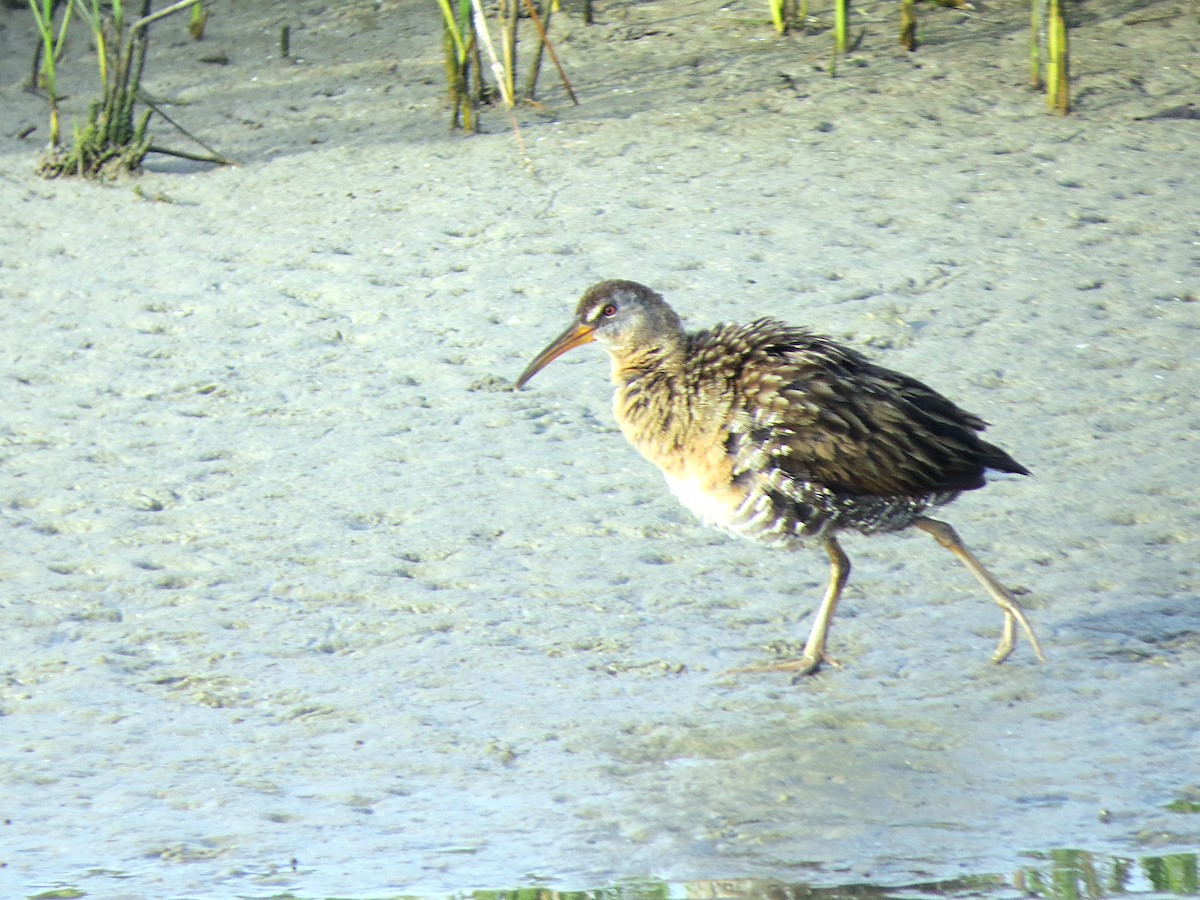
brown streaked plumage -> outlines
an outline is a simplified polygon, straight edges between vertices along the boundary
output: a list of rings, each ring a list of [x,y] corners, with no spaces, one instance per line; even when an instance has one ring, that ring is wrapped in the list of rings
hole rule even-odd
[[[866,357],[829,339],[769,318],[686,334],[677,315],[659,294],[636,282],[613,280],[593,285],[580,299],[572,325],[533,360],[515,383],[518,389],[550,362],[576,346],[596,341],[611,355],[615,416],[628,441],[661,470],[680,501],[703,521],[737,535],[768,544],[791,546],[810,538],[820,541],[831,562],[831,579],[800,658],[737,671],[788,671],[806,675],[830,660],[825,649],[828,630],[851,566],[835,535],[851,530],[869,534],[919,528],[960,559],[1004,612],[1004,627],[992,660],[1002,662],[1012,652],[1019,623],[1039,660],[1045,658],[1020,604],[967,549],[949,525],[924,515],[926,510],[949,503],[963,491],[983,487],[986,470],[1030,474],[1005,451],[979,438],[987,424],[915,379],[872,363]]]

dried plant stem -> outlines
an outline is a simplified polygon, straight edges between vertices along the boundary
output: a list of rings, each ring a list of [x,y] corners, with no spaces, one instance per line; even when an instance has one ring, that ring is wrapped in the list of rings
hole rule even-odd
[[[549,24],[553,9],[552,5],[546,8],[544,20],[539,16],[531,0],[524,0],[527,10],[537,29],[541,38],[527,82],[526,95],[529,99],[534,99],[536,84],[541,62],[543,48],[549,53],[566,91],[574,105],[579,105],[579,101],[568,78],[548,37]]]
[[[235,161],[224,156],[199,137],[185,128],[165,112],[153,101],[148,98],[143,97],[142,102],[166,122],[205,150],[207,154],[196,154],[152,145],[150,149],[154,152],[175,157],[222,165],[236,165]]]
[[[476,35],[491,62],[491,71],[500,89],[519,150],[527,170],[533,171],[532,162],[530,158],[514,113],[515,100],[511,85],[511,74],[506,72],[498,57],[490,35],[487,28],[487,24],[480,0],[472,0]]]
[[[490,61],[490,68],[506,106],[513,108],[515,102],[509,79],[499,58],[487,27],[486,18],[480,0],[472,0],[475,33],[479,40]]]
[[[143,15],[129,27],[131,32],[144,28],[153,22],[187,8],[201,0],[181,0],[156,12],[149,12],[149,3],[144,4]]]
[[[1030,64],[1030,85],[1036,90],[1042,87],[1040,54],[1042,9],[1044,0],[1031,0]]]
[[[437,0],[443,12],[445,65],[449,94],[452,106],[451,128],[463,127],[474,131],[478,126],[478,109],[482,103],[499,98],[504,104],[524,154],[524,146],[514,111],[519,102],[533,100],[545,55],[549,54],[571,102],[578,105],[579,101],[548,34],[550,18],[558,8],[558,0],[497,0],[490,6],[492,21],[479,0]],[[528,18],[537,30],[538,40],[527,56],[524,84],[517,83],[520,36],[519,28],[523,17]]]

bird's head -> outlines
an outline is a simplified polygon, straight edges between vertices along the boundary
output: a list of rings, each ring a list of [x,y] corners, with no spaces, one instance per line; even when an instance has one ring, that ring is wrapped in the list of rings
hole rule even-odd
[[[618,361],[638,352],[672,347],[682,340],[683,330],[678,316],[658,293],[636,282],[621,280],[608,280],[597,284],[588,289],[579,301],[573,322],[565,331],[538,354],[516,381],[516,388],[520,389],[541,369],[571,349],[587,343],[598,342]]]

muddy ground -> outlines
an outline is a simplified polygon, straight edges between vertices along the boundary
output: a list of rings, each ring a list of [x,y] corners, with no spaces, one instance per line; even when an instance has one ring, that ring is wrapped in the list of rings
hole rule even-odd
[[[420,2],[213,2],[205,40],[193,44],[178,20],[158,25],[144,85],[181,124],[240,163],[220,169],[154,154],[143,177],[100,186],[32,174],[47,129],[44,102],[25,90],[34,38],[27,10],[0,10],[0,888],[9,897],[69,884],[95,897],[382,896],[536,885],[592,889],[634,878],[662,879],[697,893],[706,878],[890,885],[1016,871],[1031,852],[1068,847],[1133,858],[1200,849],[1200,820],[1175,801],[1200,800],[1200,512],[1197,467],[1200,301],[1200,120],[1154,115],[1198,101],[1200,20],[1189,2],[1084,2],[1073,9],[1074,115],[1054,118],[1027,86],[1027,8],[1003,1],[965,12],[921,5],[921,50],[894,47],[892,4],[855,7],[859,48],[829,77],[828,11],[814,5],[807,33],[776,38],[761,3],[600,2],[591,28],[571,8],[553,24],[580,106],[546,75],[541,109],[520,111],[531,174],[500,109],[484,110],[482,135],[448,133],[437,6]],[[1002,617],[965,571],[923,534],[845,541],[856,567],[830,642],[843,667],[791,685],[785,676],[722,674],[797,646],[828,575],[819,547],[788,554],[733,540],[695,524],[613,426],[604,354],[576,350],[518,394],[504,390],[529,358],[564,327],[581,290],[609,276],[639,279],[661,290],[693,326],[773,315],[834,335],[931,384],[995,424],[989,435],[1034,472],[961,498],[944,516],[1027,604],[1050,660],[1038,665],[1025,644],[1000,668],[988,661]],[[83,117],[94,64],[82,32],[65,54],[66,121]],[[283,24],[291,26],[293,58],[277,54]],[[190,147],[159,120],[161,144]]]

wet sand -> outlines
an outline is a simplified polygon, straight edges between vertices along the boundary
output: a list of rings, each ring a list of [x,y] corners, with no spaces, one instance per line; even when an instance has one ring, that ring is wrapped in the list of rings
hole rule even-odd
[[[594,27],[562,15],[554,30],[582,105],[543,78],[548,115],[522,111],[531,176],[500,110],[484,111],[484,135],[448,135],[435,5],[214,2],[206,40],[192,45],[180,23],[158,29],[145,85],[181,122],[242,164],[223,170],[156,156],[141,179],[100,185],[34,178],[45,109],[25,90],[33,32],[24,11],[0,11],[0,397],[0,895],[73,884],[93,897],[372,896],[519,887],[597,888],[631,878],[895,885],[1015,871],[1030,852],[1069,847],[1133,858],[1200,849],[1200,819],[1167,807],[1200,791],[1200,511],[1196,455],[1200,296],[1200,121],[1143,118],[1197,100],[1200,24],[1185,3],[1083,3],[1073,35],[1076,114],[1056,119],[1025,87],[1027,8],[1002,2],[970,14],[921,6],[923,47],[913,56],[892,46],[892,6],[857,8],[863,46],[829,78],[827,33],[774,38],[760,4],[599,3]],[[828,571],[819,547],[788,554],[729,539],[694,523],[614,428],[603,353],[576,350],[518,394],[505,390],[527,360],[566,324],[578,293],[602,277],[636,278],[661,290],[693,327],[772,314],[848,341],[989,419],[992,438],[1034,472],[961,498],[944,516],[1027,605],[1050,660],[1038,665],[1024,643],[1004,667],[988,663],[1002,616],[952,557],[922,534],[845,541],[856,567],[830,642],[843,666],[792,686],[783,675],[722,675],[801,642]],[[82,38],[68,48],[68,118],[82,116],[92,64]],[[291,24],[294,61],[276,59],[279,25]]]

